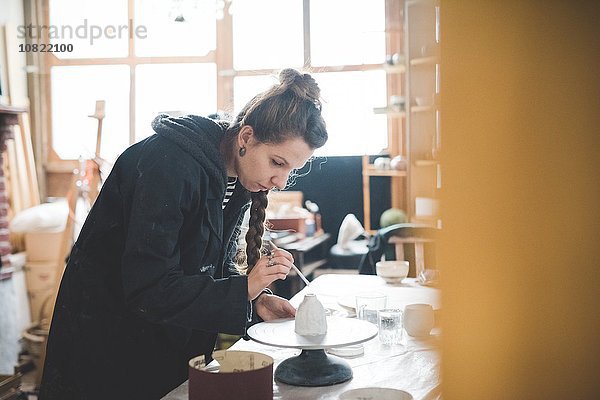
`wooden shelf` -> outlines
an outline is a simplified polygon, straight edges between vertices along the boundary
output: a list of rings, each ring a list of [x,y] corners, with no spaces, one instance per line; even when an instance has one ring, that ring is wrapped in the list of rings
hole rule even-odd
[[[434,160],[426,160],[422,159],[420,160],[415,160],[414,163],[415,166],[423,167],[426,166],[434,166],[438,164],[438,161]]]
[[[383,170],[375,168],[375,166],[371,164],[369,164],[367,168],[363,170],[363,175],[370,176],[379,176],[398,177],[402,177],[406,176],[406,171],[388,169],[390,170]]]
[[[383,70],[387,72],[385,73],[392,74],[397,74],[402,73],[406,71],[406,67],[404,64],[400,64],[394,65],[384,64]]]
[[[421,106],[412,106],[411,105],[410,110],[412,113],[425,112],[433,111],[434,107],[430,105],[423,105]]]
[[[438,57],[434,56],[426,56],[428,57],[423,57],[415,58],[410,60],[410,65],[412,66],[425,65],[434,65],[438,63]]]
[[[386,115],[390,117],[403,117],[407,114],[405,113],[407,112],[387,107],[377,107],[372,109],[375,114],[382,115]]]

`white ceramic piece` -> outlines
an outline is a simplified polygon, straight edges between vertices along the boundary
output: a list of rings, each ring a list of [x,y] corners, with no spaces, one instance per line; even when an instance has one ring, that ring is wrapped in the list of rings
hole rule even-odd
[[[317,298],[315,294],[309,293],[305,295],[305,296],[296,313],[295,322],[295,332],[300,335],[305,336],[312,336],[325,335],[327,332],[327,326],[326,313],[324,307]]]

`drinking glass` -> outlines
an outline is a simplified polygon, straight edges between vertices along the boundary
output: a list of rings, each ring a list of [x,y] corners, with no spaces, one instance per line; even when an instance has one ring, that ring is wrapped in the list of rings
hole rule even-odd
[[[378,316],[379,338],[382,344],[390,345],[401,344],[402,340],[403,325],[402,320],[403,311],[400,309],[383,309],[378,311]]]
[[[378,317],[377,312],[385,308],[386,307],[387,297],[385,294],[378,292],[366,292],[364,293],[359,293],[356,297],[356,314],[358,319],[365,320],[377,325],[378,323]]]

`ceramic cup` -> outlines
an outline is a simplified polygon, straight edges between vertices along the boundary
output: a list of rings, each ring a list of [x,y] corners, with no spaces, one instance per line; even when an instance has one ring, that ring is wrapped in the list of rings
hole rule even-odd
[[[358,319],[365,320],[377,325],[378,323],[378,319],[377,312],[385,308],[387,301],[387,297],[384,293],[378,292],[363,292],[356,295],[356,314]]]
[[[410,304],[405,307],[403,317],[403,324],[407,334],[413,337],[424,337],[429,335],[434,325],[434,312],[432,306],[428,304]]]

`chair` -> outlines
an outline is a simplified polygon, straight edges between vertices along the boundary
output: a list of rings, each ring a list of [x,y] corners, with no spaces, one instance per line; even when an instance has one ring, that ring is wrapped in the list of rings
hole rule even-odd
[[[360,274],[375,274],[375,264],[383,258],[386,260],[408,260],[410,265],[408,277],[416,277],[427,267],[433,268],[435,265],[435,239],[439,230],[426,225],[407,223],[402,224],[397,224],[378,230],[376,234],[372,236],[368,245],[369,251],[363,258],[358,269]]]

